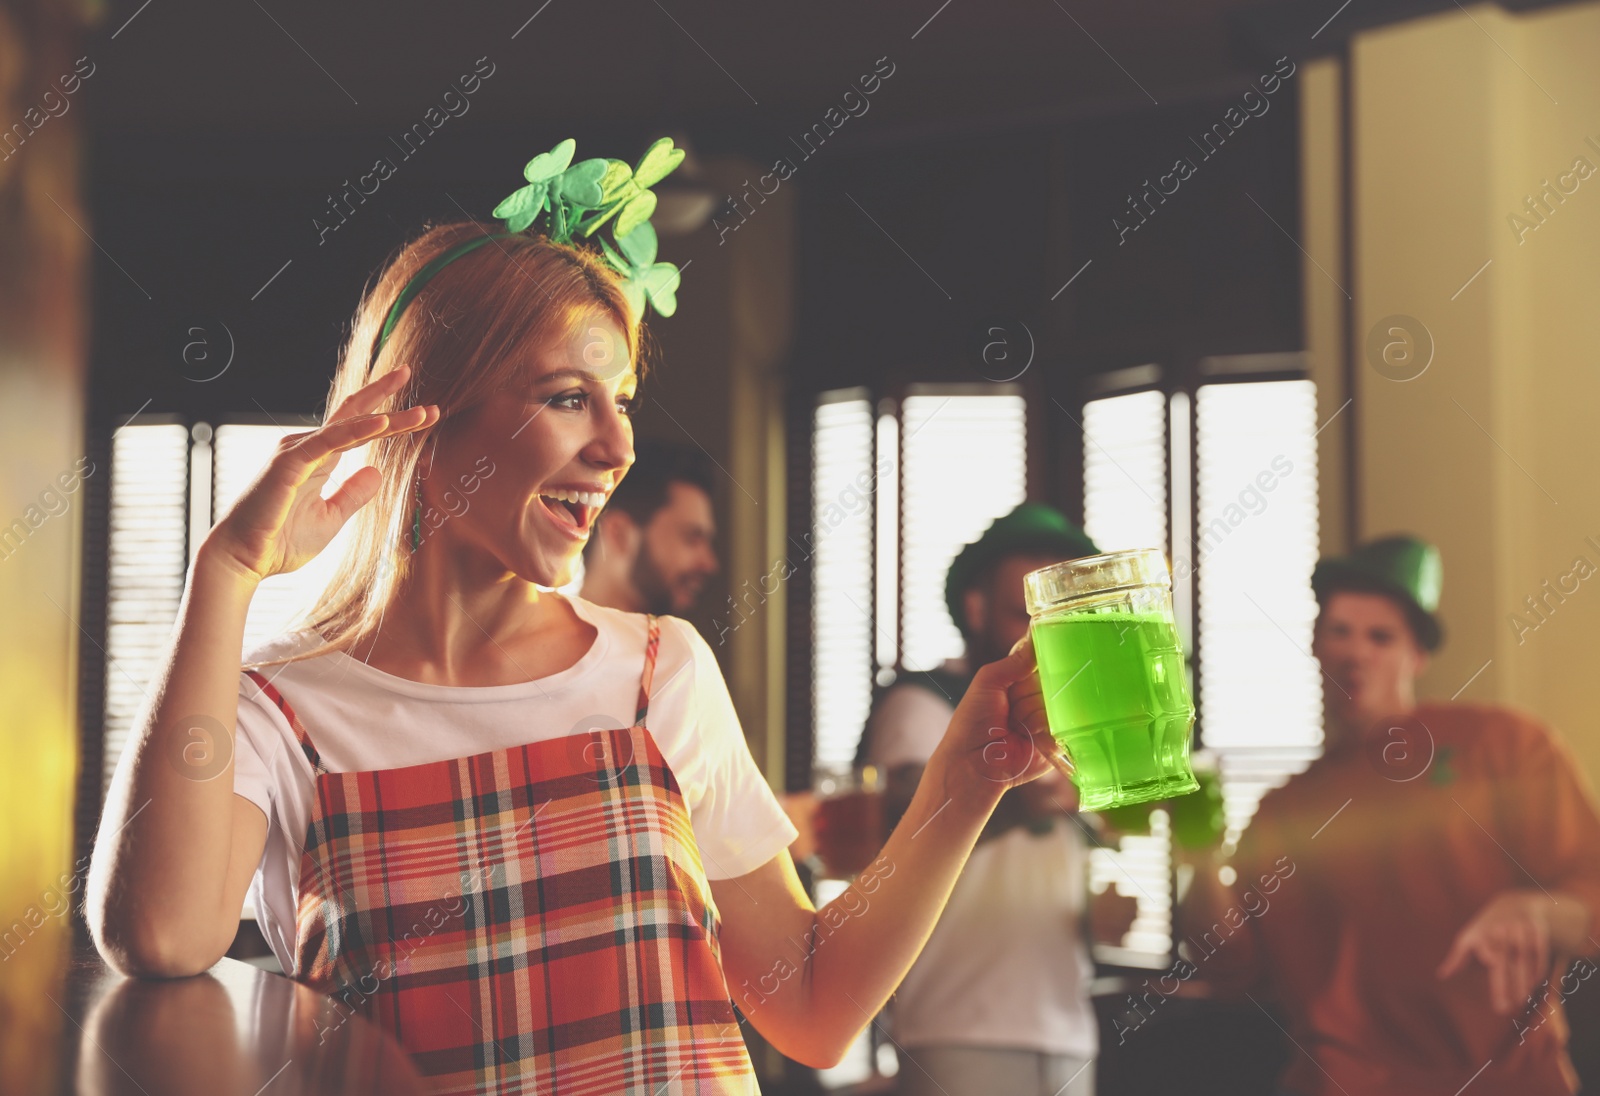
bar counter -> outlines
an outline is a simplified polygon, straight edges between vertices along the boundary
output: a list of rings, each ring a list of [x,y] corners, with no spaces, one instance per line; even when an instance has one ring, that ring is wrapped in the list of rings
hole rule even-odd
[[[225,958],[201,976],[164,980],[126,978],[107,965],[92,947],[80,945],[72,954],[65,981],[41,1006],[59,1008],[66,1018],[62,1028],[58,1092],[87,1096],[308,1096],[315,1094],[408,1096],[426,1091],[404,1051],[386,1031],[314,990],[250,964]]]

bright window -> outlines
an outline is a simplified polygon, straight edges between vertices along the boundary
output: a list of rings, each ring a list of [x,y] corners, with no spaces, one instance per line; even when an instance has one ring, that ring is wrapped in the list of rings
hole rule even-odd
[[[122,426],[112,437],[109,524],[106,699],[103,730],[103,787],[108,785],[135,721],[149,700],[181,602],[187,566],[186,532],[189,520],[189,429],[176,423],[141,423]]]
[[[1321,673],[1309,650],[1317,608],[1309,581],[1319,546],[1315,387],[1309,379],[1204,385],[1196,394],[1197,530],[1192,548],[1198,582],[1200,713],[1205,743],[1221,755],[1228,788],[1230,824],[1245,825],[1262,793],[1310,763],[1321,743]]]
[[[815,410],[812,459],[813,489],[811,544],[814,563],[813,610],[815,633],[812,680],[816,767],[838,770],[849,769],[870,702],[874,637],[872,568],[874,527],[872,501],[875,424],[872,404],[863,391],[852,390],[827,397]]]
[[[903,667],[910,670],[927,670],[964,654],[964,643],[945,605],[944,589],[947,572],[957,552],[1026,498],[1026,405],[1021,395],[931,391],[907,396],[902,407],[904,497],[902,501],[903,617]]]
[[[1196,688],[1202,739],[1221,767],[1231,833],[1246,826],[1262,794],[1311,762],[1321,744],[1320,673],[1309,652],[1316,605],[1308,581],[1319,551],[1315,385],[1305,379],[1224,380],[1225,368],[1201,371],[1216,381],[1168,394],[1151,388],[1092,399],[1083,406],[1085,529],[1105,551],[1144,546],[1167,550],[1174,576],[1174,610]],[[1118,850],[1095,850],[1091,858],[1091,888],[1110,886],[1139,900],[1138,918],[1123,946],[1131,953],[1164,960],[1171,947],[1171,862],[1164,815],[1159,812],[1150,838],[1126,837]],[[1230,361],[1244,369],[1282,365],[1285,355]]]
[[[1166,397],[1159,391],[1144,391],[1090,401],[1084,408],[1084,529],[1104,552],[1144,547],[1167,547],[1167,482]]]
[[[957,551],[1026,498],[1026,405],[1019,391],[1009,385],[912,387],[901,401],[877,400],[863,388],[824,393],[813,412],[811,543],[813,550],[813,661],[814,765],[835,771],[850,768],[869,711],[874,681],[888,684],[897,669],[930,669],[964,654],[964,644],[945,606],[943,582]]]
[[[1168,399],[1161,391],[1147,390],[1091,400],[1083,407],[1084,528],[1099,548],[1107,552],[1144,547],[1168,548]],[[1122,945],[1131,955],[1110,957],[1137,964],[1143,956],[1167,956],[1172,938],[1170,850],[1164,815],[1159,814],[1150,836],[1125,836],[1116,848],[1090,850],[1090,888],[1095,894],[1108,887],[1138,902],[1136,918]]]
[[[130,423],[113,435],[108,578],[108,675],[104,726],[103,782],[108,785],[169,644],[188,570],[203,536],[264,468],[281,436],[315,427],[311,421],[263,425],[228,423],[213,429],[207,424]],[[348,525],[323,552],[299,570],[266,579],[252,598],[240,653],[289,630],[325,587],[347,536]],[[362,450],[345,452],[322,492],[326,497],[365,462]]]
[[[259,586],[251,604],[246,624],[243,651],[299,626],[301,614],[310,610],[329,581],[352,530],[348,523],[322,552],[296,571],[270,577]],[[315,427],[304,425],[223,424],[215,431],[215,506],[212,520],[222,516],[248,487],[270,459],[281,436]],[[346,451],[322,490],[323,497],[331,495],[349,475],[364,465],[363,451]]]

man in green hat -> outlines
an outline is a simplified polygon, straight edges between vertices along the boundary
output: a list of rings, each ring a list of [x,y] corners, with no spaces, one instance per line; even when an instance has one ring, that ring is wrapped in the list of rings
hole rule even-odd
[[[1185,945],[1205,979],[1277,1001],[1295,1043],[1281,1092],[1298,1096],[1343,1092],[1371,1096],[1474,1092],[1566,1096],[1576,1090],[1561,1002],[1596,966],[1583,957],[1600,951],[1600,824],[1593,789],[1558,737],[1525,713],[1494,706],[1417,700],[1416,680],[1443,639],[1437,613],[1442,573],[1437,548],[1413,537],[1394,535],[1318,563],[1311,580],[1319,605],[1312,649],[1323,673],[1326,710],[1324,754],[1304,772],[1264,797],[1233,858],[1231,886],[1223,886],[1215,870],[1200,871],[1184,921]]]
[[[902,1096],[1087,1096],[1094,1091],[1093,1062],[1098,1049],[1096,1018],[1088,997],[1092,966],[1080,926],[1087,903],[1087,848],[1073,813],[1077,803],[1075,787],[1054,771],[1005,794],[973,851],[933,932],[893,998],[893,1038],[904,1054],[898,1077]],[[1027,572],[1056,562],[1099,553],[1092,540],[1055,508],[1026,502],[992,523],[980,538],[959,551],[948,572],[944,600],[966,643],[966,657],[930,671],[905,673],[875,697],[857,758],[886,774],[886,828],[892,828],[916,787],[923,765],[935,750],[977,667],[1005,656],[1030,627],[1021,581]]]

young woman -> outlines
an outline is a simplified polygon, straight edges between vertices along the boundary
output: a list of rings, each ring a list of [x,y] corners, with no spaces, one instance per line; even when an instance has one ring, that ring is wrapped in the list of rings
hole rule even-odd
[[[535,235],[507,235],[438,267],[384,339],[377,337],[398,294],[426,267],[489,229],[467,222],[431,229],[398,255],[361,303],[320,428],[290,436],[199,547],[164,668],[114,778],[96,845],[86,905],[95,940],[108,960],[131,974],[172,978],[202,972],[226,953],[247,893],[284,970],[387,1025],[441,1092],[755,1092],[734,1006],[782,1053],[816,1067],[836,1063],[890,995],[923,946],[982,827],[1003,792],[1050,769],[1048,737],[1031,645],[983,668],[957,710],[911,805],[874,866],[819,912],[807,899],[786,848],[796,834],[753,762],[710,647],[684,620],[618,612],[562,595],[597,511],[633,462],[631,411],[641,377],[640,323],[616,273],[590,251]],[[304,629],[269,643],[239,669],[246,609],[263,579],[305,566],[350,521],[351,547]],[[365,445],[371,460],[325,500],[320,494],[342,452]]]

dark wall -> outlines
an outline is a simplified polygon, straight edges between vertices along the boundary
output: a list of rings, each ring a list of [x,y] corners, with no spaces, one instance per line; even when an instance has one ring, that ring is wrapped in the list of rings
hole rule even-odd
[[[1041,134],[1007,134],[871,152],[799,165],[802,190],[799,331],[795,392],[803,394],[867,383],[886,391],[911,380],[983,381],[984,321],[1015,323],[1039,315],[1050,255],[1044,227],[1060,194],[1053,194],[1048,171],[1049,136]]]
[[[1288,233],[1298,234],[1298,128],[1292,79],[1269,97],[1252,93],[1249,101],[1264,112],[1253,118],[1239,106],[1243,92],[1138,116],[1087,123],[1063,137],[1070,256],[1095,262],[1058,300],[1065,353],[1087,367],[1140,356],[1168,361],[1190,354],[1301,349],[1301,254]],[[1228,116],[1245,122],[1227,136]],[[1212,145],[1197,144],[1209,132]]]
[[[1298,136],[1296,90],[1292,75],[1268,95],[1248,82],[1197,99],[1052,127],[825,155],[795,166],[802,189],[799,335],[791,392],[800,406],[824,389],[864,384],[888,395],[910,380],[982,383],[1015,373],[998,360],[997,339],[1030,366],[1018,381],[1028,390],[1036,452],[1030,470],[1031,493],[1077,512],[1081,438],[1074,420],[1088,374],[1152,360],[1170,366],[1174,380],[1192,377],[1195,361],[1208,354],[1302,349],[1301,254],[1290,234],[1298,234]],[[1165,173],[1170,196],[1151,195],[1141,227],[1128,202]],[[1204,149],[1192,143],[1220,123],[1225,130]],[[1185,179],[1170,177],[1179,157],[1192,162]]]
[[[1246,90],[1067,126],[870,152],[797,165],[802,188],[801,384],[815,390],[855,383],[865,374],[890,384],[899,376],[982,381],[988,319],[1034,321],[1051,336],[1039,344],[1039,357],[1076,370],[1120,363],[1117,359],[1203,347],[1212,352],[1300,348],[1300,253],[1288,233],[1298,233],[1298,158],[1295,90],[1291,78],[1270,97],[1251,97],[1268,108],[1211,149],[1209,160],[1191,141],[1224,120]],[[1187,181],[1168,180],[1172,194],[1145,215],[1143,226],[1120,234],[1115,221],[1136,225],[1127,200],[1169,172],[1180,156],[1194,163]],[[1092,263],[1064,290],[1060,288],[1086,261]]]

